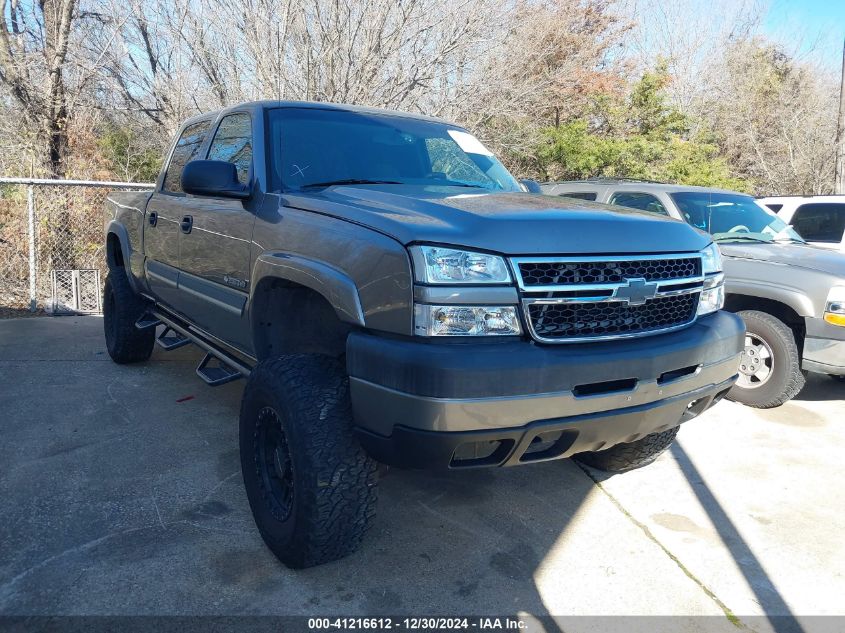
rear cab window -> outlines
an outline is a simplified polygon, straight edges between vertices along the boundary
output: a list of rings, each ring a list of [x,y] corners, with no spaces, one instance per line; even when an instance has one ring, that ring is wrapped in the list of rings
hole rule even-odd
[[[638,192],[616,192],[610,198],[609,203],[620,206],[637,209],[651,213],[668,216],[669,214],[664,205],[659,201],[657,197],[651,194]]]
[[[181,179],[182,171],[187,163],[197,158],[199,151],[203,144],[211,124],[211,120],[204,120],[187,125],[182,132],[171,154],[170,158],[162,185],[162,191],[170,193],[183,194]]]
[[[817,242],[834,243],[840,243],[843,239],[843,233],[845,233],[845,203],[810,203],[799,206],[792,218],[791,225],[805,240]]]

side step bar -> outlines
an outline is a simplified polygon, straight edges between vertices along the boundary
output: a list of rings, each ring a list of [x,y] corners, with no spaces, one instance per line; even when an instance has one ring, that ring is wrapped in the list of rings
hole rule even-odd
[[[154,314],[150,312],[146,312],[135,322],[135,327],[140,330],[144,330],[152,328],[156,328],[157,326],[162,324],[162,321],[157,318]]]
[[[166,350],[175,349],[192,342],[207,353],[196,369],[197,375],[210,386],[218,386],[232,381],[242,377],[249,377],[252,368],[245,362],[216,346],[200,333],[193,330],[176,317],[173,317],[156,308],[146,317],[141,317],[151,322],[154,318],[158,324],[162,324],[167,327],[157,339],[157,343]],[[210,364],[216,360],[216,364]]]
[[[207,353],[199,365],[196,370],[197,375],[206,382],[209,386],[216,387],[238,379],[244,376],[238,370],[227,365],[223,361],[209,353]],[[216,360],[218,364],[215,367],[208,364]]]
[[[191,340],[187,337],[174,330],[169,326],[165,326],[165,328],[156,339],[157,344],[166,351],[177,349],[191,343]]]

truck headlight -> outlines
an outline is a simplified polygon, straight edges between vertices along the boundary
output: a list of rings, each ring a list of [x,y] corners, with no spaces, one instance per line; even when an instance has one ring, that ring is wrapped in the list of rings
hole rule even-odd
[[[722,271],[722,261],[719,249],[716,243],[712,243],[702,251],[702,271],[705,276],[704,287],[700,296],[697,315],[702,316],[723,309],[725,299],[724,286],[724,275]]]
[[[715,241],[702,251],[701,250],[702,260],[702,271],[704,275],[719,273],[723,271],[721,253]]]
[[[443,247],[427,246],[413,246],[409,249],[413,260],[416,282],[431,284],[482,284],[489,283],[504,284],[512,281],[505,259],[499,256]]]
[[[824,320],[828,323],[839,326],[845,326],[845,286],[834,286],[829,292],[826,303],[824,316]]]
[[[516,306],[471,306],[415,304],[415,334],[422,336],[487,336],[491,335],[506,336],[520,335],[521,331]]]

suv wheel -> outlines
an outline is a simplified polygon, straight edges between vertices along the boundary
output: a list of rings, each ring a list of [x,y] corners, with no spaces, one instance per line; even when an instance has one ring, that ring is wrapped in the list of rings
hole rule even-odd
[[[758,408],[772,408],[782,405],[798,394],[805,384],[805,379],[800,366],[800,356],[793,331],[784,323],[770,314],[758,311],[741,311],[737,314],[742,318],[746,326],[745,348],[740,359],[738,381],[727,395],[727,399]]]
[[[575,459],[589,466],[608,472],[623,472],[646,466],[654,461],[671,446],[679,430],[678,426],[665,431],[651,434],[631,443],[622,443],[605,450],[599,451],[582,453],[575,455]]]
[[[155,328],[140,330],[134,324],[147,310],[148,304],[143,298],[134,293],[123,269],[110,270],[104,285],[103,304],[103,319],[105,339],[108,352],[113,361],[120,364],[132,363],[147,360],[151,355],[155,341]]]
[[[286,565],[293,568],[305,568],[338,559],[353,552],[359,545],[374,515],[377,496],[377,464],[364,451],[353,434],[347,377],[341,364],[328,356],[303,354],[278,357],[259,363],[250,376],[243,395],[240,416],[240,448],[242,472],[248,498],[257,527],[269,549]]]

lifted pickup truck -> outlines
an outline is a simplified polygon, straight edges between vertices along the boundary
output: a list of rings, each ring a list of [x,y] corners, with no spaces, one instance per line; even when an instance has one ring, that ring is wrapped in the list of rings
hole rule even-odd
[[[739,318],[722,310],[723,278],[719,253],[708,237],[685,224],[636,211],[584,209],[575,201],[527,193],[483,145],[464,129],[437,119],[349,106],[274,101],[244,104],[186,121],[174,142],[153,193],[112,193],[107,200],[105,223],[109,272],[104,291],[104,326],[108,352],[118,364],[147,360],[156,342],[166,350],[192,342],[207,352],[196,373],[212,386],[247,376],[240,415],[240,450],[244,483],[255,521],[268,547],[290,567],[306,567],[338,558],[356,549],[375,511],[378,462],[412,468],[462,468],[515,465],[573,456],[595,467],[621,472],[651,462],[672,443],[680,423],[696,416],[721,399],[734,383],[745,331]]]

